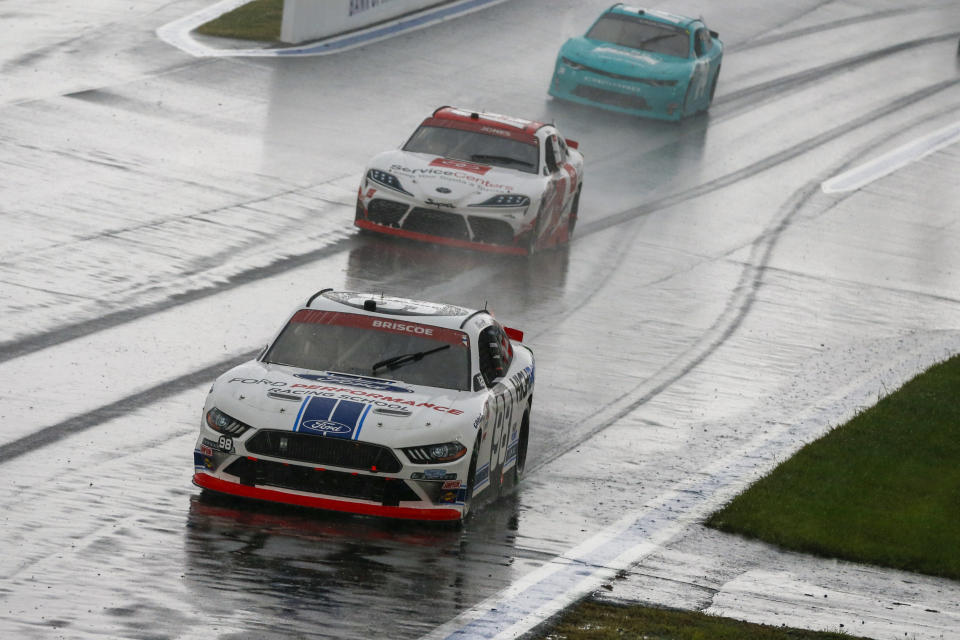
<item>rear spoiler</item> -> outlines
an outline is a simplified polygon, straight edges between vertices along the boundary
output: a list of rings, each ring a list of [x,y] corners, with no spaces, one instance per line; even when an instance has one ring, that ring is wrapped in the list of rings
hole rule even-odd
[[[523,341],[524,334],[522,331],[509,327],[503,326],[504,330],[506,334],[512,341],[521,342]]]
[[[579,142],[576,141],[571,139],[565,138],[564,139],[564,140],[568,147],[575,149],[579,149]]]

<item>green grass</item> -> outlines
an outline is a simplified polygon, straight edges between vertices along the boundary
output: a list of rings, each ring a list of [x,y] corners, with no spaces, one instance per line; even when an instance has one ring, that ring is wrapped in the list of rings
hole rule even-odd
[[[794,550],[960,580],[960,355],[931,368],[847,423],[805,447],[710,518],[707,524],[720,530],[742,534]]]
[[[205,35],[229,38],[270,42],[280,41],[281,25],[283,9],[283,0],[252,0],[251,2],[225,14],[214,20],[199,27],[196,31]]]
[[[567,611],[540,639],[549,640],[748,640],[854,640],[854,636],[844,633],[818,632],[754,624],[692,612],[633,606],[628,607],[585,601]]]

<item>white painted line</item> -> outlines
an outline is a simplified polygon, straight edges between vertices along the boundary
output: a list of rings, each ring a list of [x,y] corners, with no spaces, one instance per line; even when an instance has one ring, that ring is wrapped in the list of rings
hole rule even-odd
[[[960,140],[960,122],[957,122],[902,146],[877,158],[825,181],[821,185],[822,190],[827,193],[852,191],[860,188],[905,166]]]
[[[190,32],[202,25],[240,6],[246,4],[251,0],[222,0],[211,6],[162,26],[156,30],[156,34],[164,41],[196,57],[205,57],[213,55],[212,51],[218,51],[198,42],[191,37]]]
[[[344,51],[413,31],[484,9],[508,0],[459,0],[343,35],[328,38],[302,45],[262,48],[216,48],[195,40],[191,34],[194,29],[250,1],[246,0],[223,0],[208,8],[160,27],[155,31],[162,40],[196,57],[299,57],[325,55]]]
[[[833,394],[789,424],[782,424],[756,436],[697,475],[689,477],[639,509],[629,513],[588,540],[521,578],[516,582],[426,635],[420,640],[515,640],[567,606],[594,591],[615,577],[618,571],[629,567],[667,545],[689,525],[702,520],[772,468],[800,445],[828,432],[841,409],[861,405],[874,399],[878,389],[885,388],[892,370],[881,370],[837,388]],[[956,337],[942,336],[907,356],[899,366],[914,374],[956,352]]]

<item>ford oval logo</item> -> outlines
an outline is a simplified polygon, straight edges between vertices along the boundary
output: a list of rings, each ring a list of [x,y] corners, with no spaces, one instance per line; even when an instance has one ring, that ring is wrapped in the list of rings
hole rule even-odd
[[[447,194],[451,193],[451,189],[444,187],[436,187],[436,191],[439,193]]]
[[[352,427],[344,424],[321,420],[305,420],[301,425],[301,429],[312,431],[319,433],[346,434],[352,432]]]

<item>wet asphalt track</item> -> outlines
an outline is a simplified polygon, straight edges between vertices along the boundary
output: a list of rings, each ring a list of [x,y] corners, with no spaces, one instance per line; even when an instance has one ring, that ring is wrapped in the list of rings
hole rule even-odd
[[[515,1],[416,33],[330,57],[292,60],[193,59],[155,39],[154,29],[204,6],[204,2],[90,2],[67,11],[50,1],[4,3],[11,35],[0,47],[0,374],[4,383],[0,412],[0,529],[7,551],[0,561],[0,632],[21,638],[416,637],[429,633],[632,513],[658,514],[638,536],[655,542],[650,559],[670,557],[672,539],[687,547],[697,519],[797,447],[934,361],[960,350],[959,150],[950,146],[856,192],[823,194],[821,181],[960,119],[960,67],[955,56],[960,16],[956,3],[851,2],[660,4],[677,13],[701,14],[728,44],[716,102],[710,114],[678,125],[641,121],[548,100],[545,91],[556,49],[609,3]],[[190,456],[202,398],[214,373],[258,349],[293,305],[325,286],[390,292],[491,308],[505,321],[524,330],[539,362],[530,473],[518,491],[484,507],[463,532],[258,507],[201,498],[190,482]],[[557,122],[588,156],[581,222],[571,247],[525,259],[495,257],[357,236],[350,227],[357,177],[370,155],[400,143],[425,114],[440,104],[457,104]],[[698,596],[623,588],[629,598],[708,609],[732,573],[728,567],[702,578]],[[958,588],[947,583],[947,610],[916,625],[917,637],[957,637]],[[835,625],[821,610],[790,621],[812,627]]]

